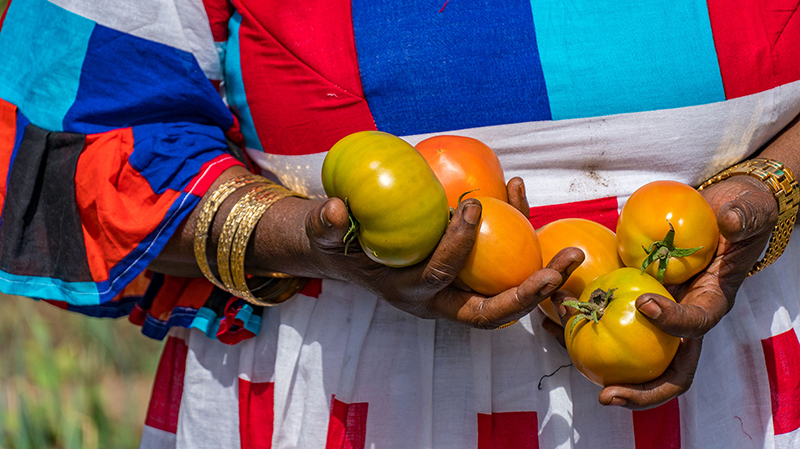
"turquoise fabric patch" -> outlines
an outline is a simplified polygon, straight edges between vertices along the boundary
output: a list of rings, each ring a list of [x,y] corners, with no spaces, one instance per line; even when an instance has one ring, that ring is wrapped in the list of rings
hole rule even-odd
[[[245,303],[240,309],[234,318],[244,323],[243,327],[247,330],[251,332],[256,335],[259,333],[261,322],[261,317],[253,314],[253,309],[251,305]]]
[[[237,12],[232,17],[229,22],[229,35],[224,62],[227,100],[232,109],[239,116],[241,130],[248,148],[264,151],[256,131],[247,100],[242,74],[240,56],[239,32],[242,19],[241,15]]]
[[[60,279],[17,275],[0,271],[0,291],[7,294],[38,298],[43,299],[64,301],[73,306],[92,306],[101,304],[96,282],[67,282]]]
[[[73,103],[78,89],[83,61],[95,23],[52,4],[45,0],[14,0],[9,7],[0,36],[0,54],[4,55],[0,70],[0,98],[18,106],[33,124],[51,131],[63,131],[62,120]]]
[[[536,35],[553,120],[587,117],[691,106],[726,100],[705,1],[667,2],[648,0],[634,2],[620,1],[575,0],[567,3],[531,0],[532,13],[536,24]]]
[[[195,328],[212,338],[216,338],[216,328],[218,328],[219,324],[216,313],[210,309],[202,306],[197,312],[189,328]],[[216,327],[214,325],[216,320]],[[212,330],[213,328],[213,332],[209,332]]]

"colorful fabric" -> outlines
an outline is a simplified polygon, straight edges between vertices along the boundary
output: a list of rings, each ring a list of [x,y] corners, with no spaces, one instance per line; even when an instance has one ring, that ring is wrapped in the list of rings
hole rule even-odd
[[[97,296],[87,307],[105,304],[98,293],[109,286],[120,288],[156,254],[170,230],[168,215],[178,221],[202,192],[203,171],[214,161],[227,161],[225,137],[238,141],[239,128],[249,157],[292,189],[322,198],[319,170],[328,147],[348,133],[373,128],[397,134],[413,144],[433,134],[450,133],[477,137],[497,151],[507,175],[524,178],[535,227],[566,216],[588,217],[614,229],[619,209],[634,189],[654,179],[675,179],[692,185],[754,153],[800,113],[800,28],[796,2],[743,0],[616,3],[499,1],[323,2],[189,0],[125,2],[64,0],[13,0],[0,31],[0,50],[14,59],[0,68],[0,170],[6,171],[1,229],[0,290],[19,284],[26,292],[53,291],[74,310],[83,307],[72,290]],[[745,281],[732,311],[707,335],[694,385],[684,396],[644,413],[599,406],[596,387],[570,367],[566,351],[541,329],[538,309],[509,328],[488,333],[440,320],[421,320],[398,310],[356,286],[329,280],[315,281],[283,306],[258,311],[212,289],[205,281],[154,276],[129,315],[149,336],[167,337],[142,438],[142,447],[383,448],[790,448],[800,446],[800,339],[800,285],[797,280],[800,240],[794,239],[779,262]],[[46,255],[40,235],[53,235],[52,220],[19,211],[45,211],[48,191],[76,192],[76,198],[53,207],[65,218],[64,229],[80,229],[84,238],[52,247],[82,262],[68,268]],[[115,198],[138,209],[146,223],[120,222]],[[20,163],[53,183],[9,182]],[[94,179],[126,180],[106,190],[79,187]],[[36,268],[24,271],[27,251],[39,251]],[[234,120],[214,88],[221,85]],[[74,182],[50,176],[75,172]],[[116,207],[97,207],[102,198]]]

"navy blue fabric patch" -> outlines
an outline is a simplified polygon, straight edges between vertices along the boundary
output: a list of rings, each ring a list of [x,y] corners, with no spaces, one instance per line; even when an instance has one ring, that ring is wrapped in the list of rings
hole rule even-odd
[[[419,2],[378,2],[370,0],[353,0],[353,19],[356,47],[364,92],[378,129],[397,135],[409,135],[448,130],[551,119],[551,114],[536,39],[530,2],[515,0],[485,0],[476,2],[435,0]]]
[[[210,124],[227,129],[234,123],[231,114],[191,53],[186,52],[98,25],[94,30],[89,41],[75,101],[63,120],[63,130],[90,134],[138,124],[181,121]]]

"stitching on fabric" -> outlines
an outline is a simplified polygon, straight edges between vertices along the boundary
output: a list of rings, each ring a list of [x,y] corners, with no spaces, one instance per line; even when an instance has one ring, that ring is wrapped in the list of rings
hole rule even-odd
[[[329,79],[327,78],[300,58],[280,41],[259,21],[255,19],[255,21],[262,29],[268,35],[289,54],[298,62],[325,81],[340,90],[356,98],[366,101],[365,96],[358,95],[343,88]],[[251,17],[256,18],[246,7],[246,5],[241,5],[241,9],[247,10]],[[360,80],[360,74],[359,76],[359,82]]]
[[[795,16],[797,12],[800,8],[800,4],[797,4],[790,15],[779,32],[774,42],[773,41],[773,46],[777,45],[777,44],[786,28]]]

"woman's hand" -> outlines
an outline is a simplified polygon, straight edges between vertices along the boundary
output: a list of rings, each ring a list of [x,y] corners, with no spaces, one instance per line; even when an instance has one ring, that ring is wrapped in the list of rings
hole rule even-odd
[[[328,277],[349,281],[368,289],[400,309],[419,317],[430,318],[446,318],[479,328],[495,328],[525,315],[561,286],[564,280],[583,260],[583,253],[573,248],[562,251],[543,269],[535,273],[518,287],[510,289],[494,297],[485,297],[470,291],[456,279],[475,241],[480,223],[481,205],[476,199],[465,200],[458,206],[443,237],[434,253],[420,264],[404,268],[389,268],[373,261],[357,248],[351,247],[345,255],[343,239],[349,225],[346,207],[341,200],[334,198],[317,205],[306,215],[306,232],[309,244],[308,259],[319,271]],[[529,211],[521,179],[515,178],[508,183],[509,202],[528,216]]]
[[[653,323],[667,333],[682,338],[677,354],[665,373],[653,381],[638,385],[615,385],[606,387],[600,392],[599,401],[605,405],[617,405],[632,409],[650,408],[664,403],[688,390],[691,385],[700,355],[703,336],[716,325],[733,306],[737,291],[768,242],[778,216],[777,202],[765,185],[748,176],[735,176],[701,191],[716,213],[721,235],[717,251],[709,266],[687,283],[669,287],[677,303],[657,294],[644,294],[636,300],[636,308]],[[552,297],[565,325],[575,311],[561,304],[569,292],[562,291]]]

